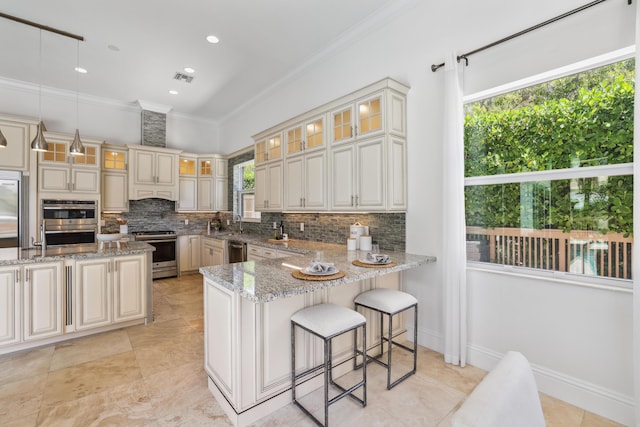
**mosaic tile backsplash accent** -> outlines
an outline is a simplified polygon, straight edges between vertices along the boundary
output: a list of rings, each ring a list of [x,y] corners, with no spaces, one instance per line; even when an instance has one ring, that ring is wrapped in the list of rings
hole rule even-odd
[[[245,233],[269,236],[274,234],[273,223],[283,221],[285,230],[291,239],[318,241],[326,243],[346,244],[349,233],[349,226],[357,222],[369,226],[372,239],[378,242],[381,250],[404,251],[406,242],[406,213],[370,213],[366,214],[352,213],[281,213],[263,212],[261,223],[246,222],[242,224]],[[208,221],[212,220],[213,214],[175,212],[175,202],[162,199],[145,199],[129,201],[130,211],[119,214],[103,214],[106,229],[118,230],[117,217],[127,220],[129,232],[147,230],[173,230],[181,234],[199,234],[206,230]],[[232,212],[219,212],[223,225],[223,230],[237,231],[239,223],[232,223]],[[304,223],[304,232],[300,232],[300,223]],[[227,220],[231,220],[231,226],[226,225]],[[184,224],[186,219],[190,224]]]

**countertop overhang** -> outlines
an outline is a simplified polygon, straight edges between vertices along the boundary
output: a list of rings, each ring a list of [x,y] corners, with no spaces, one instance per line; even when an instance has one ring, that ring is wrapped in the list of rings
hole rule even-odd
[[[366,258],[366,252],[358,251],[347,251],[345,246],[306,241],[289,241],[287,248],[279,246],[288,251],[294,251],[305,255],[220,265],[216,266],[201,267],[199,271],[205,277],[255,303],[263,303],[353,282],[414,268],[436,262],[436,257],[419,255],[402,252],[385,252],[396,265],[389,267],[358,267],[351,262]],[[345,273],[344,277],[338,279],[322,281],[311,281],[294,278],[291,273],[296,269],[307,267],[313,259],[317,259],[320,254],[321,262],[333,262],[337,269]],[[268,240],[256,241],[262,246],[270,246]]]

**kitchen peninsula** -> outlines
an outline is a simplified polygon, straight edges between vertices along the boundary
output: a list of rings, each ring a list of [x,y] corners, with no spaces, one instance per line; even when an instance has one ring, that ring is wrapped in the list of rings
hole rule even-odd
[[[39,249],[4,248],[0,250],[0,312],[5,313],[0,319],[0,354],[4,354],[110,330],[152,321],[151,252],[155,249],[150,245],[140,242],[124,242],[119,245],[107,246],[101,249],[97,245],[81,248],[53,248],[43,252]]]
[[[402,271],[435,262],[435,257],[409,254],[402,252],[387,252],[393,262],[389,267],[360,267],[352,263],[365,257],[366,253],[358,251],[347,251],[343,245],[303,242],[297,245],[295,241],[288,244],[288,250],[305,253],[301,256],[253,261],[200,268],[204,277],[205,343],[205,369],[208,375],[209,389],[235,425],[247,425],[290,403],[291,399],[290,386],[290,316],[302,308],[324,302],[329,302],[353,308],[354,297],[369,289],[384,287],[397,289],[402,287]],[[333,263],[344,276],[337,279],[324,281],[304,280],[293,277],[293,272],[309,265],[316,258]],[[321,345],[300,331],[296,371],[317,365],[321,359]],[[335,339],[333,346],[334,361],[338,363],[351,357],[352,335]],[[321,386],[322,376],[317,376],[301,385],[298,392],[305,394]],[[367,342],[375,344],[378,318],[368,317]],[[352,368],[349,362],[334,370],[338,376]],[[397,332],[401,332],[404,322],[398,321],[399,328]]]

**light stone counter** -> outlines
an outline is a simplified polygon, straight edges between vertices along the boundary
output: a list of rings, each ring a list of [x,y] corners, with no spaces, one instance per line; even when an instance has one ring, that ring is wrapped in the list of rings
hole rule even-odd
[[[18,248],[0,248],[0,266],[6,266],[73,259],[82,259],[102,257],[108,257],[139,254],[156,250],[152,245],[142,242],[130,241],[132,242],[121,242],[119,249],[114,242],[110,247],[106,243],[103,250],[96,245],[79,248],[74,247],[56,248],[51,248],[47,250],[43,256],[41,249],[37,248],[30,248],[26,249]]]
[[[356,251],[349,251],[343,246],[304,241],[291,241],[286,250],[307,254],[301,256],[253,261],[200,268],[200,272],[205,277],[255,303],[262,303],[350,283],[409,269],[436,262],[436,257],[410,254],[402,252],[385,252],[398,265],[391,267],[368,268],[353,265],[351,261],[366,258],[366,252]],[[323,262],[333,262],[337,269],[345,273],[344,277],[335,280],[319,281],[312,281],[297,279],[292,276],[292,270],[307,267],[311,261],[317,258],[316,250],[322,252],[320,257]],[[261,241],[255,243],[266,246],[268,242]],[[273,245],[282,249],[281,245]]]

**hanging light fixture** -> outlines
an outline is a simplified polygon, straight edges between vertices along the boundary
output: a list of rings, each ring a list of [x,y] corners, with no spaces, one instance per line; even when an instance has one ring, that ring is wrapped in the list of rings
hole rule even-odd
[[[76,129],[74,138],[72,143],[69,148],[70,155],[85,155],[85,148],[81,141],[79,134],[79,76],[80,72],[78,70],[80,69],[79,58],[79,40],[77,40],[77,44],[76,55],[77,61],[75,70],[77,74],[76,75]]]
[[[0,148],[6,148],[7,146],[7,141],[1,130],[0,131]]]
[[[36,137],[34,139],[31,144],[31,149],[35,151],[48,151],[48,144],[44,137],[43,133],[46,129],[42,120],[42,116],[41,112],[42,108],[42,29],[40,29],[39,38],[39,72],[40,76],[39,91],[39,124],[38,124]]]

